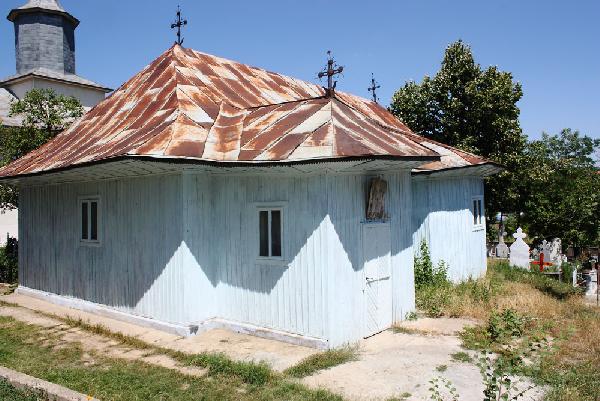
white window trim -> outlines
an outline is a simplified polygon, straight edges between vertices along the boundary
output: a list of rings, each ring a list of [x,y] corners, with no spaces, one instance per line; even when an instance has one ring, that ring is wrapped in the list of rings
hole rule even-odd
[[[470,208],[471,212],[471,221],[473,225],[473,231],[479,231],[485,228],[485,218],[484,207],[483,196],[480,195],[472,197],[471,202]],[[476,201],[480,201],[479,219],[479,223],[474,223],[475,215],[474,204]]]
[[[77,242],[81,245],[86,246],[98,247],[102,245],[102,201],[100,195],[92,195],[88,196],[79,196],[77,203],[78,225],[78,232],[77,236],[78,240]],[[82,219],[81,207],[83,202],[97,202],[97,240],[85,239],[81,239]],[[91,221],[88,221],[88,237],[91,230]]]
[[[254,247],[256,254],[256,263],[266,265],[275,265],[279,266],[287,264],[286,257],[286,242],[287,234],[286,225],[287,215],[286,217],[287,202],[277,202],[275,203],[254,203],[253,213],[256,230],[256,242]],[[260,256],[260,229],[259,216],[261,211],[273,211],[276,210],[280,211],[281,221],[281,256]],[[268,233],[269,233],[268,243],[269,249],[269,254],[271,254],[271,214],[269,213]]]

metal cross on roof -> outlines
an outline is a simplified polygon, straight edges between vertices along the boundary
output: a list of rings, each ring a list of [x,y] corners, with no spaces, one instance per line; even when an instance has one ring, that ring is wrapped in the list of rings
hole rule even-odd
[[[181,15],[181,10],[178,4],[177,15],[177,19],[175,23],[171,24],[171,29],[173,29],[177,28],[177,39],[176,43],[180,45],[182,45],[184,40],[181,36],[181,28],[186,25],[187,25],[188,21],[186,20],[182,20]]]
[[[378,103],[378,99],[376,94],[376,90],[382,87],[375,81],[373,73],[372,74],[371,85],[368,89],[372,94],[373,101],[376,103]]]
[[[325,68],[322,72],[319,72],[318,76],[320,79],[326,76],[328,80],[327,91],[327,96],[330,97],[332,96],[336,86],[337,81],[333,81],[334,75],[341,74],[344,68],[343,66],[338,66],[332,56],[331,51],[327,51],[328,59],[327,64]]]

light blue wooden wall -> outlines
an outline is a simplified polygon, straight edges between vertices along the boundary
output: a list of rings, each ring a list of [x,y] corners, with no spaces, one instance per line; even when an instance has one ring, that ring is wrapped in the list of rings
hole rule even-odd
[[[180,248],[182,244],[182,228],[181,197],[181,176],[162,176],[160,177],[78,184],[70,184],[30,187],[21,189],[19,222],[20,236],[20,284],[26,287],[87,300],[113,307],[122,311],[151,317],[168,322],[183,321],[185,309],[184,294],[181,290],[185,282],[180,265]],[[80,232],[78,196],[101,195],[101,226],[102,246],[79,246],[78,237]]]
[[[363,291],[365,283],[361,255],[361,233],[365,212],[369,175],[317,174],[308,176],[254,175],[212,175],[204,173],[186,172],[178,175],[89,183],[26,187],[22,188],[20,209],[21,249],[21,282],[23,286],[100,303],[127,312],[179,324],[192,324],[216,317],[328,340],[334,346],[360,339],[363,334]],[[384,175],[389,187],[386,199],[392,235],[391,253],[394,321],[402,320],[414,307],[414,298],[411,177],[408,172]],[[257,204],[284,204],[284,247],[286,264],[257,263],[258,238]],[[81,246],[78,241],[79,229],[78,196],[100,195],[102,200],[102,245],[98,247]]]
[[[203,311],[205,305],[212,302],[213,315],[226,319],[321,338],[327,337],[323,325],[326,307],[323,296],[325,292],[326,228],[324,222],[327,211],[326,176],[300,177],[258,176],[214,176],[189,174],[184,177],[186,197],[185,240],[191,254],[185,268],[196,272],[194,276],[206,277],[197,292],[202,296],[194,303],[197,315],[190,317],[199,320],[209,317]],[[285,204],[284,213],[284,263],[271,264],[258,261],[258,204]]]
[[[371,175],[328,176],[329,196],[328,202],[330,231],[328,260],[329,272],[329,286],[328,301],[331,311],[329,324],[330,342],[335,345],[342,344],[349,339],[353,341],[362,338],[364,331],[363,313],[365,308],[363,293],[365,286],[365,279],[362,262],[362,224],[365,218],[367,188]],[[386,194],[386,205],[391,231],[392,290],[394,321],[403,320],[407,312],[414,310],[414,289],[411,212],[412,206],[410,179],[409,171],[382,176],[388,183],[388,190]]]
[[[478,277],[484,273],[486,269],[485,225],[482,229],[473,230],[473,216],[471,210],[472,197],[484,195],[483,179],[475,177],[457,177],[455,178],[414,178],[412,187],[414,211],[413,218],[414,236],[414,246],[417,251],[422,239],[426,240],[429,246],[432,258],[435,264],[442,260],[449,265],[449,276],[452,280],[457,281]]]

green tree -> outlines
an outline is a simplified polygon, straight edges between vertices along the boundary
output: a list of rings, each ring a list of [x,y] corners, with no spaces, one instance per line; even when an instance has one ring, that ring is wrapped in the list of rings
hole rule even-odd
[[[17,101],[11,104],[10,116],[23,116],[23,127],[45,131],[46,135],[50,138],[64,129],[83,114],[83,109],[78,99],[72,96],[68,96],[57,94],[53,89],[34,89],[26,93],[23,99]]]
[[[408,82],[394,94],[389,110],[403,121],[416,133],[426,137],[491,159],[507,167],[507,171],[489,179],[486,188],[487,210],[493,214],[498,211],[515,211],[517,194],[512,191],[511,173],[518,164],[518,159],[526,143],[526,138],[522,133],[518,120],[520,111],[516,104],[523,96],[521,85],[515,82],[510,72],[504,72],[493,66],[485,69],[475,62],[470,46],[458,40],[447,48],[439,71],[432,77],[425,76],[421,83]]]
[[[5,127],[0,124],[0,166],[3,166],[23,156],[42,145],[51,139],[59,132],[64,129],[83,114],[83,108],[77,98],[56,94],[52,89],[33,89],[26,94],[24,98],[11,104],[10,116],[22,116],[24,124],[20,127]],[[0,185],[0,209],[12,209],[18,207],[18,192],[10,185]]]
[[[532,236],[549,239],[553,237],[560,237],[565,245],[570,243],[576,247],[594,244],[600,239],[600,175],[597,171],[595,156],[600,149],[600,139],[594,139],[569,129],[564,129],[557,135],[543,134],[541,139],[532,141],[527,144],[520,162],[520,168],[514,173],[515,191],[519,193],[519,205],[524,214],[522,219]]]

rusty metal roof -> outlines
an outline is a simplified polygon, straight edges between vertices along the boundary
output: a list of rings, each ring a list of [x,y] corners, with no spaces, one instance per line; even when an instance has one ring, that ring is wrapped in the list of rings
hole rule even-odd
[[[450,158],[470,164],[479,160],[449,147],[441,146],[416,135],[380,105],[353,95],[340,92],[329,98],[321,86],[174,45],[105,100],[89,111],[76,123],[47,144],[0,170],[0,177],[12,177],[42,173],[117,158],[138,156],[218,162],[255,163],[259,162],[286,163],[323,159],[332,160],[354,157],[388,157],[438,163]]]

